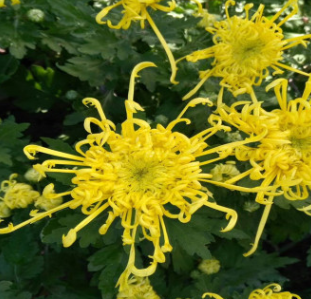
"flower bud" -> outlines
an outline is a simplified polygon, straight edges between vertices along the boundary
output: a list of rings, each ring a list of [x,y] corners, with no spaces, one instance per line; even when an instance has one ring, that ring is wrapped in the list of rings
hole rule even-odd
[[[24,175],[25,178],[30,182],[38,182],[43,178],[41,174],[36,170],[33,168],[32,168],[28,170]]]
[[[27,12],[27,18],[31,21],[36,23],[40,23],[40,22],[44,21],[45,15],[45,14],[42,10],[38,9],[32,9]]]
[[[216,259],[208,259],[204,260],[199,264],[198,269],[202,272],[208,275],[210,275],[219,272],[221,265],[220,267],[220,262]]]

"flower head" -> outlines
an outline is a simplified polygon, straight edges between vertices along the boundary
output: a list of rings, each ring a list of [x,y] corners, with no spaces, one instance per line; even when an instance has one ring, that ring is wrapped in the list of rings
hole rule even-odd
[[[18,183],[14,180],[17,176],[17,174],[12,174],[9,179],[4,181],[1,183],[0,194],[3,193],[0,199],[9,209],[24,208],[33,203],[35,199],[36,199],[40,196],[39,192],[33,190],[31,186],[27,184],[22,183]]]
[[[293,294],[289,292],[282,292],[280,293],[281,290],[281,286],[275,283],[269,285],[262,289],[257,289],[255,290],[250,294],[248,299],[301,299],[301,297],[297,295]]]
[[[190,138],[181,133],[173,131],[174,126],[180,122],[191,123],[184,115],[188,108],[200,104],[212,105],[208,99],[196,99],[189,102],[177,118],[164,127],[159,124],[153,129],[146,121],[133,117],[138,110],[143,110],[141,106],[133,100],[135,78],[140,70],[149,66],[156,66],[152,63],[147,62],[139,64],[135,67],[131,76],[128,99],[125,103],[127,118],[122,124],[120,133],[115,132],[115,125],[107,119],[98,101],[90,97],[83,100],[83,104],[93,106],[97,109],[100,119],[92,117],[86,118],[84,126],[88,134],[87,138],[76,144],[77,155],[69,154],[34,145],[25,146],[24,152],[31,160],[39,152],[61,158],[48,160],[33,167],[43,175],[49,172],[70,173],[74,175],[72,182],[75,186],[72,190],[58,194],[54,193],[53,184],[47,186],[44,194],[45,198],[53,199],[67,195],[71,195],[72,199],[46,212],[32,211],[30,219],[16,226],[10,225],[6,228],[0,229],[0,233],[9,233],[21,227],[39,220],[67,207],[74,209],[81,207],[82,213],[88,216],[83,221],[63,236],[63,243],[66,248],[76,240],[78,231],[94,219],[105,212],[107,218],[99,230],[100,234],[104,235],[116,218],[120,218],[124,231],[122,236],[124,245],[131,245],[129,260],[126,269],[119,279],[120,291],[124,290],[131,274],[142,277],[150,275],[155,272],[158,263],[162,263],[166,260],[164,253],[172,250],[164,221],[166,217],[178,220],[183,223],[189,222],[193,213],[203,206],[224,212],[229,222],[227,227],[221,231],[227,231],[233,228],[237,219],[237,213],[233,210],[209,201],[210,194],[202,182],[212,183],[211,174],[202,173],[201,166],[220,160],[223,156],[199,162],[198,158],[217,153],[221,150],[226,156],[232,151],[232,147],[225,145],[210,149],[205,141],[219,130],[225,130],[229,128],[220,124],[205,130]],[[151,257],[151,265],[143,269],[137,269],[135,265],[135,246],[137,231],[140,226],[144,237],[153,244],[154,251]],[[242,190],[248,189],[235,186],[228,186],[235,190]],[[92,129],[93,125],[100,129],[96,134]],[[244,140],[236,143],[243,144],[249,142]]]
[[[142,299],[140,298],[149,299],[160,299],[160,298],[153,289],[150,283],[148,278],[143,278],[135,276],[133,276],[129,279],[128,286],[124,291],[118,293],[117,298],[118,299]]]
[[[248,299],[301,299],[301,297],[297,295],[293,294],[289,292],[281,292],[280,294],[281,288],[282,287],[278,284],[274,283],[269,285],[262,289],[257,289],[252,292],[249,296]],[[203,294],[202,298],[205,298],[207,295],[211,298],[218,299],[223,299],[222,297],[214,293],[207,293]]]
[[[100,24],[107,24],[110,28],[117,29],[121,29],[121,28],[126,30],[130,27],[132,22],[139,21],[142,29],[144,29],[145,25],[145,20],[147,20],[149,24],[157,36],[167,55],[171,66],[172,72],[170,79],[172,83],[177,84],[175,80],[177,69],[175,60],[173,55],[164,38],[154,22],[148,11],[148,7],[149,8],[166,12],[171,12],[176,6],[175,0],[170,1],[167,6],[160,4],[164,0],[120,0],[114,4],[104,8],[102,11],[97,14],[96,18],[96,22]],[[105,21],[101,20],[106,17],[111,10],[122,5],[123,10],[122,11],[123,16],[117,25],[113,25],[110,20]]]
[[[264,5],[261,4],[256,12],[251,16],[249,16],[249,11],[253,6],[253,4],[246,4],[244,8],[245,12],[245,18],[237,16],[230,16],[228,11],[229,5],[235,5],[235,1],[229,0],[225,5],[227,19],[214,23],[214,27],[207,27],[206,30],[212,34],[214,46],[206,49],[193,52],[185,57],[189,61],[194,62],[213,58],[212,68],[205,71],[200,72],[201,81],[183,99],[187,99],[197,92],[207,79],[212,76],[221,78],[220,84],[224,87],[228,88],[235,96],[244,93],[252,93],[252,85],[258,86],[261,85],[263,79],[269,75],[270,69],[274,70],[273,74],[282,74],[284,69],[296,72],[308,76],[309,74],[286,65],[282,63],[284,50],[291,48],[299,44],[306,45],[306,41],[311,35],[307,35],[285,39],[281,26],[290,18],[298,12],[298,0],[290,0],[271,18],[263,17]],[[281,15],[291,8],[290,12],[283,20],[278,20]]]
[[[278,100],[280,108],[269,112],[263,109],[260,102],[237,102],[230,107],[223,105],[217,109],[220,119],[252,138],[261,135],[262,137],[258,142],[249,146],[247,145],[237,146],[233,154],[240,161],[249,161],[251,168],[243,173],[229,179],[225,182],[231,184],[236,182],[247,176],[254,180],[261,180],[261,186],[274,186],[275,190],[279,189],[281,193],[259,191],[255,201],[266,206],[260,223],[255,241],[252,248],[246,255],[252,254],[256,249],[265,224],[272,206],[274,197],[281,194],[288,200],[304,200],[308,198],[311,187],[311,109],[311,105],[308,100],[311,90],[311,80],[308,81],[302,98],[295,99],[287,102],[287,80],[283,79],[278,79],[270,84],[267,89],[274,88],[276,96]],[[219,120],[216,116],[212,116],[211,123],[215,118],[218,124]],[[303,210],[307,213],[311,208],[306,206]]]

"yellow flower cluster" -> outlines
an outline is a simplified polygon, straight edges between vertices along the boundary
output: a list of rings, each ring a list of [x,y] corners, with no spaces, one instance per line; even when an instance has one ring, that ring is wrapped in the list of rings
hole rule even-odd
[[[293,294],[289,292],[280,292],[281,290],[281,286],[277,284],[274,283],[269,285],[262,289],[257,289],[253,291],[250,295],[248,299],[301,299],[301,297],[295,294]]]
[[[262,289],[257,289],[252,292],[249,296],[248,299],[301,299],[301,297],[295,294],[293,294],[289,292],[280,292],[281,290],[281,286],[275,283],[269,285]],[[212,293],[206,293],[204,294],[203,294],[202,298],[206,298],[204,297],[208,296],[211,298],[218,299],[223,299],[222,297],[216,294]]]
[[[211,123],[215,122],[218,126],[220,120],[225,122],[236,128],[251,138],[262,136],[256,145],[249,146],[245,145],[235,147],[234,154],[237,160],[242,161],[249,161],[250,168],[245,172],[228,179],[225,183],[232,184],[247,176],[254,180],[261,180],[261,186],[275,186],[275,192],[271,192],[259,191],[256,197],[256,201],[266,206],[260,223],[255,241],[252,248],[246,255],[252,254],[256,249],[272,206],[274,197],[282,194],[287,200],[304,200],[308,198],[311,187],[311,176],[310,172],[311,166],[311,106],[308,98],[311,92],[311,82],[309,78],[303,96],[300,98],[287,101],[287,80],[283,79],[278,79],[270,84],[267,89],[274,88],[275,92],[280,108],[269,112],[262,108],[260,103],[256,100],[255,103],[249,102],[236,102],[230,107],[223,105],[217,109],[218,117],[215,115],[211,117]],[[307,213],[311,210],[311,206],[301,209]],[[278,188],[282,192],[276,192]]]
[[[14,179],[19,175],[15,174],[12,174],[9,179],[4,181],[1,184],[0,193],[4,194],[0,198],[0,218],[10,217],[11,213],[11,210],[21,208],[25,208],[32,203],[40,196],[39,192],[33,190],[31,186],[27,184],[22,183],[18,183]]]
[[[41,194],[37,191],[33,190],[32,186],[24,183],[18,183],[15,179],[19,175],[15,174],[12,174],[9,179],[2,182],[0,189],[0,203],[0,218],[5,218],[11,216],[12,210],[17,209],[25,208],[32,204],[39,209],[47,211],[51,209],[56,207],[62,203],[62,198],[52,199],[48,198],[48,194],[46,198],[46,194],[50,192],[46,187]]]
[[[231,0],[225,3],[226,19],[218,22],[205,11],[198,0],[192,0],[199,5],[199,13],[203,18],[200,25],[213,35],[214,46],[182,57],[191,62],[213,58],[212,67],[200,73],[201,80],[183,99],[188,99],[196,93],[208,78],[212,76],[221,78],[221,89],[218,97],[216,112],[209,117],[210,127],[190,137],[176,131],[176,125],[183,122],[187,125],[192,122],[184,116],[189,108],[200,104],[212,106],[210,99],[199,98],[191,100],[176,118],[166,126],[159,124],[152,128],[147,121],[135,117],[136,112],[145,110],[134,100],[135,79],[143,68],[156,66],[150,62],[139,63],[133,70],[130,81],[128,98],[125,102],[126,118],[118,132],[115,124],[106,117],[99,101],[93,98],[84,98],[83,103],[97,110],[99,118],[89,117],[85,119],[84,126],[88,136],[75,144],[76,154],[70,154],[35,145],[27,145],[23,150],[29,159],[35,159],[36,152],[56,157],[35,165],[33,170],[24,176],[30,181],[38,181],[49,172],[73,174],[72,189],[62,193],[55,193],[53,184],[47,185],[41,195],[29,185],[15,182],[16,173],[1,184],[0,217],[10,217],[12,209],[25,208],[31,204],[45,212],[33,210],[28,220],[16,225],[10,224],[0,230],[0,234],[10,233],[24,226],[40,220],[66,208],[75,209],[80,208],[86,218],[62,237],[64,247],[69,247],[76,241],[78,232],[96,218],[101,216],[105,219],[99,230],[100,235],[105,235],[114,220],[119,218],[123,229],[122,244],[130,246],[128,264],[116,283],[120,286],[118,298],[141,298],[160,299],[151,287],[147,277],[155,272],[158,264],[166,261],[165,253],[173,251],[165,223],[166,218],[175,219],[183,223],[188,223],[196,211],[205,206],[225,213],[228,224],[221,232],[231,231],[237,221],[237,212],[211,201],[212,195],[205,185],[212,184],[232,190],[257,193],[256,202],[265,206],[253,246],[244,256],[252,255],[257,248],[275,198],[280,195],[291,201],[307,200],[311,187],[311,105],[308,99],[311,92],[311,78],[308,82],[301,98],[287,101],[287,80],[279,79],[268,85],[267,90],[273,88],[280,108],[267,112],[257,98],[252,86],[258,86],[274,70],[273,75],[283,73],[283,69],[293,71],[311,77],[307,73],[293,68],[282,63],[284,51],[299,44],[305,45],[309,35],[285,39],[281,26],[298,11],[298,0],[288,0],[281,10],[270,18],[263,16],[265,6],[261,5],[253,15],[248,14],[254,4],[245,4],[245,18],[229,15],[229,7],[236,4]],[[100,11],[95,20],[100,24],[106,24],[113,29],[127,29],[137,20],[144,29],[146,20],[157,36],[167,54],[172,69],[171,82],[176,84],[175,78],[177,73],[176,60],[149,13],[150,9],[171,12],[175,7],[175,1],[167,2],[168,6],[161,5],[162,0],[120,0]],[[250,294],[249,299],[301,299],[288,292],[281,292],[280,285],[272,284],[262,289],[257,289]],[[141,269],[136,268],[136,245],[142,238],[152,243],[153,253],[149,256],[151,264]],[[229,134],[230,143],[211,148],[206,141],[221,130],[229,133],[233,127],[237,131]],[[202,167],[222,160],[230,156],[241,162],[249,162],[249,168],[241,173],[232,161],[217,165],[208,173],[203,172]],[[238,101],[229,107],[222,102],[225,87],[235,96],[245,93],[250,94],[251,101]],[[220,268],[219,260],[203,260],[198,269],[207,274],[217,273]],[[111,10],[117,7],[121,8],[122,18],[116,25],[105,19]],[[248,188],[234,185],[246,177],[260,182],[258,187]],[[243,209],[253,212],[258,206],[249,203]],[[218,294],[206,293],[202,297],[209,296],[216,299],[222,299]],[[311,205],[300,209],[311,216]],[[63,196],[71,195],[71,200],[63,202]],[[285,18],[279,20],[281,15],[290,10]],[[12,0],[12,5],[18,4],[20,0]],[[4,0],[0,0],[0,7],[4,7]]]
[[[44,177],[47,172],[70,173],[74,175],[72,182],[76,187],[66,192],[55,194],[53,183],[45,187],[43,194],[45,199],[39,198],[35,205],[49,211],[45,212],[32,211],[30,219],[15,226],[11,224],[6,228],[0,229],[1,234],[8,233],[39,220],[67,207],[74,209],[81,207],[82,211],[87,217],[63,237],[63,246],[68,247],[76,240],[78,231],[104,212],[108,216],[98,232],[104,235],[116,218],[120,218],[123,229],[123,244],[131,246],[127,267],[119,279],[120,292],[126,291],[130,275],[145,277],[154,273],[158,263],[165,263],[165,253],[172,250],[164,221],[165,217],[178,220],[183,223],[189,222],[193,213],[205,206],[225,213],[229,223],[223,232],[231,230],[237,221],[237,215],[234,210],[221,206],[214,202],[209,201],[210,193],[202,183],[209,183],[235,190],[247,192],[259,192],[262,188],[246,188],[215,181],[210,173],[203,173],[201,167],[222,159],[232,153],[234,146],[241,146],[257,138],[251,138],[212,148],[205,141],[219,131],[230,129],[219,122],[190,138],[172,129],[180,122],[189,124],[190,120],[184,117],[189,107],[193,107],[199,104],[211,105],[210,100],[200,98],[190,101],[176,119],[171,122],[165,127],[159,124],[154,129],[145,121],[134,117],[135,112],[144,110],[134,99],[134,83],[138,72],[147,67],[156,66],[152,63],[146,62],[138,65],[134,68],[130,82],[128,99],[125,103],[127,118],[122,124],[120,134],[115,131],[115,125],[107,119],[98,101],[90,97],[83,100],[84,105],[95,106],[101,119],[90,117],[85,119],[84,127],[88,133],[87,138],[76,144],[77,156],[34,145],[25,146],[24,152],[31,160],[39,152],[61,158],[48,160],[33,167]],[[135,244],[138,238],[137,231],[141,227],[143,237],[153,244],[154,252],[150,255],[151,263],[148,267],[139,270],[135,265]],[[59,198],[70,194],[73,199],[62,204]],[[99,132],[94,132],[92,126],[98,127]],[[214,158],[208,159],[209,154]]]
[[[254,4],[246,4],[244,8],[245,12],[245,18],[237,16],[230,16],[228,10],[229,6],[235,5],[235,1],[229,0],[225,5],[227,19],[214,23],[214,27],[207,27],[206,30],[213,35],[213,40],[214,46],[206,49],[193,52],[185,57],[188,61],[193,62],[200,60],[214,59],[212,63],[212,68],[204,71],[200,72],[201,81],[182,99],[188,99],[195,94],[209,77],[221,77],[220,85],[229,89],[235,96],[239,94],[253,92],[252,85],[258,86],[270,73],[269,69],[274,69],[273,74],[282,74],[284,69],[296,72],[308,76],[309,74],[291,67],[282,63],[284,51],[299,44],[306,45],[305,39],[311,38],[311,35],[306,35],[285,39],[281,26],[290,18],[298,12],[298,0],[289,0],[272,18],[263,16],[264,6],[261,4],[256,12],[250,17],[249,12]],[[290,13],[282,20],[278,20],[283,13],[291,9]]]

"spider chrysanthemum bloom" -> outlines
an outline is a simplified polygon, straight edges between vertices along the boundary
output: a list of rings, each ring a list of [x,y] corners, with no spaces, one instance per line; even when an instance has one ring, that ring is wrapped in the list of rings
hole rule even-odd
[[[230,16],[228,11],[229,5],[235,5],[235,1],[229,0],[225,5],[227,19],[214,23],[214,27],[207,27],[206,30],[212,34],[214,46],[206,49],[193,52],[185,57],[188,61],[195,62],[199,60],[213,59],[212,66],[210,69],[200,72],[201,81],[182,99],[187,99],[194,95],[209,77],[217,77],[221,78],[220,85],[229,89],[235,96],[244,93],[253,93],[252,85],[258,86],[261,85],[263,79],[267,77],[272,69],[274,74],[282,74],[284,69],[299,73],[308,76],[309,74],[291,67],[282,63],[284,51],[299,44],[306,46],[306,41],[311,35],[304,35],[287,39],[284,36],[281,26],[290,18],[298,12],[298,0],[289,0],[278,13],[270,18],[263,16],[264,9],[264,5],[261,4],[256,12],[251,16],[249,16],[249,11],[253,6],[253,4],[246,4],[244,8],[245,10],[245,18],[238,16]],[[285,12],[291,9],[290,13],[284,18],[279,21],[279,17]]]
[[[282,287],[278,284],[274,283],[269,285],[262,289],[257,289],[252,292],[251,293],[248,298],[249,299],[301,299],[301,297],[295,294],[293,294],[289,292],[280,292]],[[222,297],[214,293],[206,293],[204,294],[203,294],[202,298],[206,298],[207,295],[211,298],[218,299],[225,299]]]
[[[127,30],[131,25],[132,22],[139,21],[142,29],[144,29],[146,19],[149,24],[158,38],[166,53],[170,63],[172,71],[170,81],[175,84],[179,83],[175,81],[177,70],[176,63],[174,57],[163,36],[157,27],[153,20],[148,11],[149,8],[153,10],[158,10],[166,12],[170,12],[175,9],[176,5],[175,0],[169,1],[167,6],[160,4],[164,2],[163,0],[122,0],[118,1],[113,1],[117,3],[104,8],[97,14],[96,19],[97,23],[102,24],[107,24],[110,28],[117,29],[123,29]],[[110,11],[118,6],[122,6],[123,10],[122,11],[123,16],[117,25],[113,25],[109,18],[107,21],[103,21],[103,17],[104,19]]]
[[[40,196],[39,192],[33,190],[32,186],[24,183],[18,183],[15,179],[18,175],[13,173],[8,180],[2,181],[0,191],[0,199],[2,203],[2,207],[4,208],[4,205],[11,210],[19,208],[25,208],[32,203]],[[10,216],[10,213],[6,213],[7,215],[6,217]]]
[[[252,249],[245,256],[252,254],[256,249],[271,209],[273,202],[275,196],[283,194],[285,198],[292,201],[301,200],[306,200],[310,194],[311,185],[311,105],[308,100],[311,90],[311,80],[308,81],[302,97],[287,102],[287,80],[283,79],[278,79],[270,84],[267,89],[274,87],[275,92],[280,108],[269,112],[263,109],[260,102],[237,102],[230,107],[223,105],[217,108],[218,116],[212,115],[210,120],[212,124],[216,119],[218,125],[221,118],[221,120],[242,132],[252,138],[261,135],[262,137],[258,142],[251,145],[244,145],[236,147],[234,153],[237,160],[242,161],[248,161],[251,167],[250,169],[224,182],[230,184],[235,183],[243,178],[248,176],[253,180],[262,180],[261,187],[273,186],[282,193],[267,193],[263,191],[258,192],[255,200],[259,203],[265,205],[264,211]],[[301,209],[308,214],[311,209],[309,206]]]
[[[213,183],[211,174],[202,172],[201,166],[218,161],[231,154],[233,147],[248,143],[248,139],[212,148],[208,147],[206,140],[220,130],[230,129],[220,123],[197,134],[190,138],[181,133],[173,131],[175,125],[181,122],[191,123],[184,115],[188,108],[200,104],[212,105],[209,100],[200,98],[190,101],[177,118],[164,127],[159,124],[155,128],[151,128],[148,122],[134,117],[137,110],[143,110],[141,106],[133,100],[135,76],[143,68],[156,65],[147,62],[137,65],[133,70],[130,82],[129,95],[125,103],[127,118],[122,124],[120,133],[115,132],[115,125],[107,119],[98,101],[90,97],[83,100],[83,104],[94,106],[98,111],[100,119],[92,117],[86,118],[84,126],[88,134],[87,138],[76,144],[76,155],[61,152],[35,145],[26,146],[24,152],[32,160],[38,151],[61,159],[48,160],[33,167],[43,175],[48,172],[69,173],[74,175],[72,182],[75,186],[72,190],[58,194],[54,193],[52,183],[45,188],[44,196],[51,199],[71,195],[72,199],[46,212],[33,211],[29,220],[15,226],[11,223],[8,227],[0,229],[0,234],[8,233],[39,220],[67,207],[74,209],[80,207],[86,218],[63,237],[63,246],[68,247],[76,240],[78,232],[95,218],[102,214],[107,216],[99,231],[103,236],[116,218],[120,218],[123,229],[123,244],[131,246],[128,264],[118,282],[121,292],[126,289],[127,281],[131,274],[141,277],[149,276],[155,272],[157,264],[165,261],[164,253],[172,250],[165,224],[165,218],[172,218],[184,223],[190,222],[193,213],[204,206],[226,213],[229,223],[223,231],[227,231],[233,228],[237,219],[236,211],[209,201],[210,192],[201,183]],[[138,228],[142,233],[144,238],[152,243],[154,249],[149,266],[143,269],[137,269],[135,265],[135,243],[138,238]],[[228,185],[217,181],[217,185],[223,185],[233,190],[258,192],[258,190]],[[93,133],[91,126],[96,126],[100,132]],[[213,153],[213,158],[206,157]]]
[[[249,296],[248,299],[301,299],[301,297],[295,294],[293,294],[289,292],[280,292],[282,287],[278,284],[274,283],[269,285],[262,289],[257,289],[252,292]]]

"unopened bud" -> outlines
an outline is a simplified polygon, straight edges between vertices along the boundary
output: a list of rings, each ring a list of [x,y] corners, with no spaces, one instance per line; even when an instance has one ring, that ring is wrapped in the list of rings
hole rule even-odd
[[[204,273],[208,275],[210,275],[219,272],[221,265],[220,267],[220,262],[216,259],[206,259],[208,260],[204,260],[199,264],[198,269]]]
[[[40,23],[40,22],[44,21],[45,15],[45,14],[42,10],[38,9],[32,9],[27,12],[27,18],[31,21],[36,23]]]
[[[38,171],[33,168],[30,169],[26,172],[24,176],[28,181],[33,182],[39,182],[43,177]]]
[[[260,205],[259,203],[252,201],[246,201],[243,206],[243,208],[244,210],[249,212],[251,213],[259,209]]]

